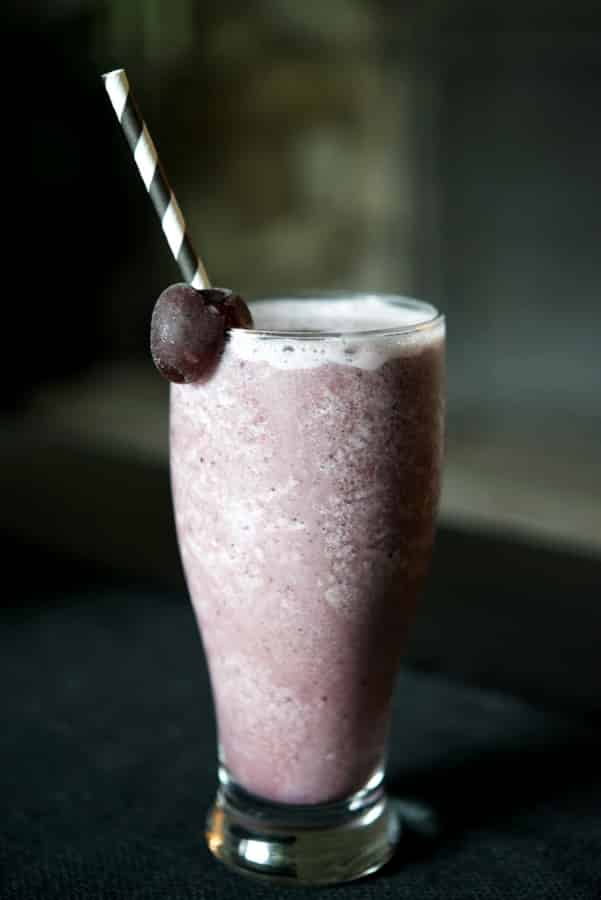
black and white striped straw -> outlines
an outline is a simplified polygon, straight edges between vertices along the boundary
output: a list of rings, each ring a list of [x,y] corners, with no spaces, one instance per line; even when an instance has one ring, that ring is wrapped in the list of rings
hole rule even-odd
[[[154,144],[132,94],[127,76],[122,68],[103,74],[104,85],[133,155],[139,172],[152,201],[172,253],[180,268],[184,280],[197,289],[209,288],[210,284],[204,265],[194,250],[188,234],[184,218],[161,164]]]

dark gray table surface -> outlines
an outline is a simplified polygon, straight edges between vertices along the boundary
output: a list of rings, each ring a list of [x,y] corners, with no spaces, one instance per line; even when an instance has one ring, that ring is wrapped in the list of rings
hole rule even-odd
[[[313,890],[277,888],[242,879],[213,860],[203,842],[203,819],[215,789],[215,737],[209,686],[196,626],[185,593],[129,584],[30,553],[21,561],[11,552],[22,578],[4,604],[0,642],[3,726],[0,732],[0,896],[4,898],[129,898],[209,898],[309,896],[443,900],[598,900],[601,895],[601,733],[594,719],[528,702],[506,692],[475,686],[447,675],[406,667],[401,674],[396,695],[388,772],[389,789],[400,799],[406,823],[405,837],[394,860],[376,876],[353,884]]]

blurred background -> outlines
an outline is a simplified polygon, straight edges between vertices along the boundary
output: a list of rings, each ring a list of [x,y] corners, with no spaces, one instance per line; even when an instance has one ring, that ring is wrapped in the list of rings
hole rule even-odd
[[[213,282],[252,297],[302,288],[347,288],[401,292],[438,304],[448,317],[448,449],[435,573],[412,649],[416,661],[543,697],[601,709],[599,560],[601,556],[601,187],[601,35],[588,4],[506,3],[484,9],[477,2],[390,2],[386,0],[255,0],[60,0],[3,4],[5,233],[2,446],[0,525],[8,548],[21,541],[138,578],[182,586],[171,516],[167,463],[167,386],[154,371],[148,351],[150,313],[160,290],[180,278],[100,82],[100,72],[124,66]]]

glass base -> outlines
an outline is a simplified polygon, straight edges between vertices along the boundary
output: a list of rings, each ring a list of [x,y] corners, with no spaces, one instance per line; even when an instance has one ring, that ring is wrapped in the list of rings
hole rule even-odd
[[[224,769],[219,772],[221,785],[214,804],[208,815],[206,836],[209,849],[218,859],[239,873],[275,882],[314,885],[338,883],[360,878],[378,870],[391,858],[399,841],[401,826],[396,806],[390,802],[383,790],[381,772],[364,789],[343,800],[332,803],[312,805],[291,805],[272,803],[253,796],[236,785]]]

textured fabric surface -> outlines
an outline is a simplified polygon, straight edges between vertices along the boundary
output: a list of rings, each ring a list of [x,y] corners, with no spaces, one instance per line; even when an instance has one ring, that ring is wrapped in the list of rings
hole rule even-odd
[[[317,896],[443,900],[599,900],[601,896],[601,744],[599,733],[511,698],[450,681],[438,675],[406,671],[399,678],[389,768],[389,788],[402,798],[407,834],[395,859],[380,874],[353,884],[313,890],[279,888],[239,878],[212,859],[203,841],[203,821],[215,789],[215,733],[203,655],[192,612],[184,596],[114,586],[64,591],[50,596],[40,588],[26,608],[4,610],[0,642],[3,712],[0,739],[0,895],[4,898],[87,898],[196,900]]]

